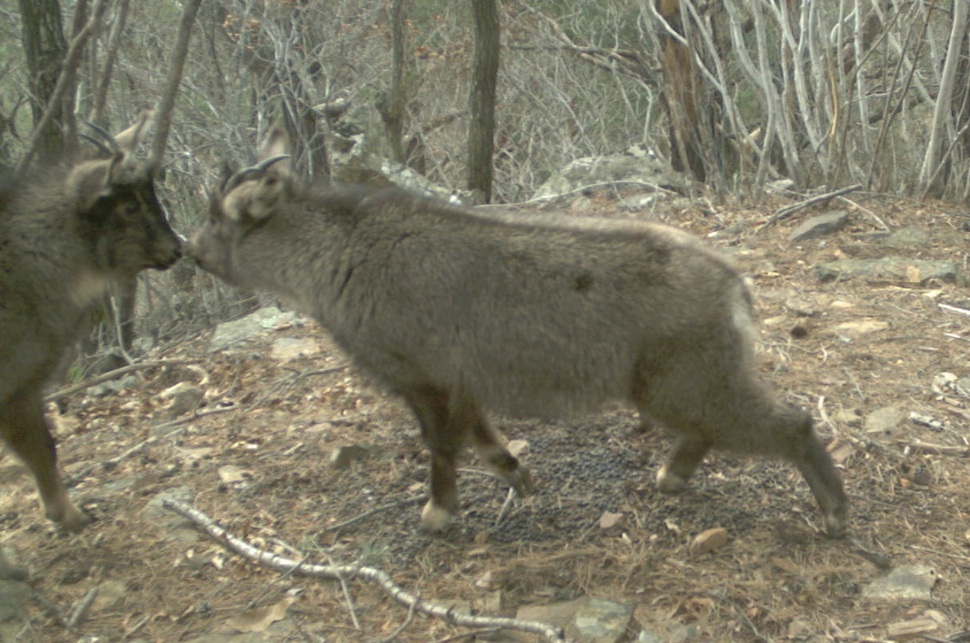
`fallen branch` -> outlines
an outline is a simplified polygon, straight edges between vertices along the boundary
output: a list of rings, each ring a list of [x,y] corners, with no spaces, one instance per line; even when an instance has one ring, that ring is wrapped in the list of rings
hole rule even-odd
[[[67,628],[72,630],[76,628],[85,615],[88,609],[98,594],[98,587],[92,587],[82,598],[78,603],[71,615],[66,624]]]
[[[361,521],[377,513],[388,510],[412,504],[416,504],[425,500],[422,496],[416,496],[376,507],[354,517],[346,520],[323,527],[322,531],[326,532],[331,531],[335,531]]]
[[[970,310],[958,307],[943,303],[939,303],[938,307],[942,310],[970,317]]]
[[[765,222],[755,229],[755,234],[759,233],[772,224],[776,222],[784,219],[801,210],[821,202],[830,200],[855,191],[862,189],[862,184],[857,184],[815,196],[777,211]]]
[[[565,643],[564,633],[549,624],[502,617],[490,617],[459,614],[452,608],[434,604],[423,600],[407,591],[395,583],[387,573],[375,568],[353,565],[329,565],[307,564],[259,549],[232,535],[202,512],[186,504],[170,500],[164,500],[161,506],[191,521],[211,538],[221,543],[232,551],[270,569],[332,580],[360,578],[377,584],[397,602],[410,610],[440,619],[452,625],[474,628],[497,628],[529,632],[543,637],[549,641]]]
[[[89,475],[96,467],[100,466],[106,470],[111,469],[132,455],[161,440],[174,437],[181,432],[181,428],[159,434],[160,430],[174,427],[205,416],[239,410],[238,404],[226,407],[218,407],[196,412],[190,415],[154,426],[151,430],[155,434],[148,438],[129,448],[117,456],[110,459],[92,464],[79,471],[66,481],[70,487]]]
[[[915,440],[910,442],[905,443],[912,452],[919,453],[937,455],[962,456],[970,455],[970,447],[964,446],[939,445]]]
[[[195,360],[169,360],[149,361],[131,364],[85,380],[52,393],[45,397],[45,401],[49,402],[54,401],[81,390],[109,381],[113,380],[138,370],[168,366],[179,366],[199,363],[203,360],[193,359]]]

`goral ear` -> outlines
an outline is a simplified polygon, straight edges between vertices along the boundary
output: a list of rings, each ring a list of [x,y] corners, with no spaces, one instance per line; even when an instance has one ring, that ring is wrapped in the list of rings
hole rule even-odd
[[[245,225],[268,218],[275,212],[285,194],[285,182],[267,172],[237,185],[220,196],[219,200],[221,212],[231,220]]]
[[[289,136],[284,128],[277,126],[269,131],[260,146],[258,156],[260,165],[276,157],[282,157],[277,161],[273,161],[268,165],[267,174],[271,174],[282,180],[289,179],[292,175],[291,148]]]
[[[138,120],[131,126],[113,137],[119,150],[130,153],[136,149],[143,139],[150,125],[154,118],[154,110],[145,110],[139,116]]]
[[[111,189],[112,169],[119,160],[119,155],[123,159],[123,153],[117,152],[111,159],[87,161],[76,165],[72,168],[67,178],[66,184],[69,192],[75,199],[79,211],[85,211],[94,206],[98,199],[109,194]]]
[[[220,190],[219,202],[221,211],[230,219],[239,223],[268,218],[273,213],[287,192],[287,186],[293,178],[286,168],[278,169],[280,165],[288,164],[290,157],[284,154],[276,154],[264,158],[254,166],[241,169],[225,180]],[[280,148],[273,146],[273,151]]]

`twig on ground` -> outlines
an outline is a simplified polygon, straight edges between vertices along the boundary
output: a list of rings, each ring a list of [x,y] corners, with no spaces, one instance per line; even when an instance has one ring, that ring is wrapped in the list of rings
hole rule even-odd
[[[495,526],[498,526],[503,521],[510,511],[514,497],[517,495],[514,489],[510,487],[506,498],[502,506],[499,511],[495,521]]]
[[[151,429],[154,434],[165,429],[176,427],[207,416],[236,411],[242,407],[232,402],[222,406],[218,406],[196,411],[188,415],[155,425]],[[170,434],[166,434],[158,437],[166,437]]]
[[[276,395],[283,396],[299,382],[303,379],[311,377],[331,374],[348,369],[351,365],[346,363],[334,367],[284,375],[246,407],[246,412],[252,411],[262,405],[269,399]]]
[[[938,307],[942,310],[958,314],[970,317],[970,310],[958,307],[943,303],[938,303]]]
[[[766,642],[770,640],[762,634],[757,627],[746,614],[744,609],[729,597],[719,593],[707,592],[706,595],[715,600],[729,607],[744,623],[750,630],[755,639],[760,642]]]
[[[84,616],[90,606],[98,594],[98,587],[92,587],[82,598],[78,603],[66,623],[67,629],[75,629]]]
[[[163,439],[171,438],[182,432],[181,428],[158,435],[159,430],[177,426],[205,416],[238,410],[238,404],[226,407],[218,407],[197,412],[179,419],[153,426],[151,430],[155,434],[133,446],[111,459],[91,464],[74,474],[67,482],[72,485],[89,475],[98,466],[108,469],[116,466],[132,455],[140,451],[146,447]]]
[[[134,363],[85,380],[52,393],[45,397],[45,401],[55,401],[66,396],[104,382],[113,380],[138,370],[158,367],[187,365],[199,363],[203,360],[159,360]]]
[[[416,595],[417,601],[409,607],[407,616],[402,624],[398,627],[387,637],[380,640],[380,643],[390,643],[396,640],[397,638],[413,621],[415,613],[415,607],[420,599],[420,595]]]
[[[452,643],[466,639],[492,634],[494,634],[501,631],[501,628],[489,628],[485,629],[476,630],[473,632],[466,632],[453,635],[442,639],[438,639],[435,643]]]
[[[888,570],[892,568],[892,561],[889,555],[884,553],[875,551],[862,544],[858,539],[849,537],[847,540],[853,546],[853,551],[876,566],[878,568],[882,570]]]
[[[324,554],[331,569],[337,570],[336,575],[338,579],[348,607],[354,627],[358,631],[362,630],[347,583],[345,575],[339,571],[339,566],[337,566],[329,555]]]
[[[965,456],[970,455],[970,447],[964,446],[936,445],[938,444],[927,443],[917,439],[910,442],[906,443],[909,448],[912,452],[919,453],[938,455]]]
[[[349,368],[351,364],[343,364],[328,368],[309,371],[298,374],[297,380],[315,376],[326,375],[345,370]]]
[[[839,201],[845,202],[864,214],[874,221],[879,227],[888,232],[893,229],[888,225],[876,214],[872,211],[856,202],[844,197],[839,197]]]
[[[41,592],[36,589],[34,591],[34,598],[40,605],[45,614],[54,620],[61,628],[68,629],[68,621],[63,615],[60,609]]]
[[[322,531],[335,531],[361,521],[377,513],[422,501],[424,497],[413,497],[379,506],[344,521],[323,527]]]
[[[392,599],[404,606],[417,612],[443,620],[452,625],[474,628],[501,628],[534,633],[550,641],[565,643],[564,633],[549,624],[502,617],[487,617],[461,614],[448,607],[427,602],[396,584],[387,573],[375,568],[355,565],[329,565],[307,564],[299,568],[298,573],[309,576],[337,580],[343,575],[349,578],[358,578],[375,583],[385,590]],[[186,504],[166,499],[162,504],[164,508],[174,512],[191,521],[211,538],[221,543],[232,551],[266,567],[280,571],[286,571],[298,566],[298,562],[255,547],[232,535],[202,512]]]
[[[788,217],[801,210],[821,202],[830,200],[841,196],[845,194],[859,190],[863,187],[860,183],[844,188],[815,196],[777,211],[766,221],[755,229],[754,233],[757,234],[774,223]]]

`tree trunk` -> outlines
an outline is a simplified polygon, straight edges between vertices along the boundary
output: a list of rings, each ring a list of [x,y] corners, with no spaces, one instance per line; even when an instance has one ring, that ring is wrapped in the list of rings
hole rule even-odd
[[[406,15],[405,0],[393,0],[391,7],[392,47],[392,60],[390,90],[378,103],[378,109],[385,127],[391,150],[392,160],[402,164],[406,162],[403,137],[405,104],[407,99],[407,89],[405,85],[405,76],[407,61],[405,57],[406,31]]]
[[[155,134],[152,140],[150,158],[156,165],[160,165],[165,149],[171,125],[171,119],[175,101],[181,81],[183,69],[193,25],[201,0],[190,0],[184,3],[177,40],[173,48],[172,56],[167,73],[163,95],[161,96],[156,113]]]
[[[668,134],[673,168],[680,171],[689,169],[698,181],[705,182],[706,176],[700,133],[701,119],[698,102],[700,78],[694,66],[691,49],[665,31],[661,31],[662,67],[664,78],[663,99],[667,109],[670,129]],[[680,0],[656,0],[657,11],[675,33],[683,37],[684,31],[681,19]]]
[[[67,50],[67,44],[63,30],[60,6],[58,0],[19,0],[22,23],[22,38],[29,76],[30,104],[35,128],[40,124],[48,107],[53,111],[38,139],[37,153],[41,159],[50,159],[61,153],[65,147],[64,126],[64,106],[61,100],[49,106],[49,101],[54,92]]]
[[[926,195],[937,197],[941,196],[945,188],[946,178],[940,166],[946,160],[943,156],[943,144],[945,136],[953,133],[953,116],[951,98],[955,90],[955,81],[970,11],[965,0],[954,3],[950,38],[935,107],[931,133],[920,174],[920,183]]]
[[[470,96],[470,122],[468,138],[468,189],[482,192],[486,203],[490,202],[492,191],[493,167],[492,163],[495,126],[494,114],[499,57],[500,35],[497,5],[496,0],[472,0],[472,4],[476,35],[472,86]]]

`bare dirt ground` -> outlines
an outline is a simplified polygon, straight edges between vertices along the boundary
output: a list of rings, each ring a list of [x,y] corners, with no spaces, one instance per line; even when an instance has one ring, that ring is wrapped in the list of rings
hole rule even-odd
[[[468,455],[461,477],[462,520],[442,536],[429,536],[415,529],[426,486],[428,458],[408,410],[366,383],[312,321],[267,332],[253,342],[208,354],[209,333],[191,337],[145,359],[200,360],[198,364],[139,370],[137,386],[100,398],[81,391],[62,398],[57,419],[62,467],[75,484],[73,493],[98,520],[80,535],[62,535],[43,519],[31,479],[8,457],[0,461],[0,527],[4,541],[33,575],[20,641],[219,640],[227,620],[284,601],[297,632],[286,640],[327,641],[442,641],[471,640],[470,631],[423,615],[412,618],[380,588],[358,580],[324,581],[270,571],[227,551],[151,501],[174,490],[237,536],[268,550],[309,562],[361,563],[387,571],[397,583],[424,598],[457,602],[480,613],[514,615],[517,607],[591,596],[635,604],[634,624],[671,641],[884,641],[891,625],[923,618],[936,624],[925,641],[970,641],[970,399],[939,385],[938,373],[970,376],[970,318],[938,306],[970,307],[966,285],[910,280],[819,282],[813,266],[836,258],[894,256],[954,260],[966,271],[970,216],[958,206],[868,198],[860,202],[893,229],[912,226],[930,234],[928,242],[893,250],[864,235],[880,228],[864,210],[851,208],[848,227],[826,238],[792,244],[786,236],[811,210],[754,233],[781,201],[753,208],[669,207],[660,217],[726,248],[755,280],[763,344],[761,368],[791,402],[811,409],[843,475],[851,503],[850,539],[831,541],[819,533],[819,514],[806,485],[787,463],[710,456],[684,493],[669,497],[655,491],[653,479],[672,442],[661,431],[639,434],[635,415],[623,409],[559,421],[496,419],[508,438],[527,440],[536,493],[501,513],[507,491]],[[937,576],[930,600],[872,600],[863,589],[890,569],[909,564],[929,566]],[[184,379],[204,390],[198,418],[186,413],[175,423],[160,392]],[[717,526],[728,531],[728,543],[700,556],[687,548],[695,535]],[[867,431],[866,416],[894,405],[906,419],[888,434]],[[296,359],[275,358],[270,348],[282,337],[309,341],[314,349]],[[94,586],[102,591],[72,632],[59,623]],[[339,445],[363,446],[369,455],[340,470],[330,463],[331,453]],[[619,216],[614,201],[581,197],[572,207]],[[601,529],[603,513],[623,514],[621,527]]]

